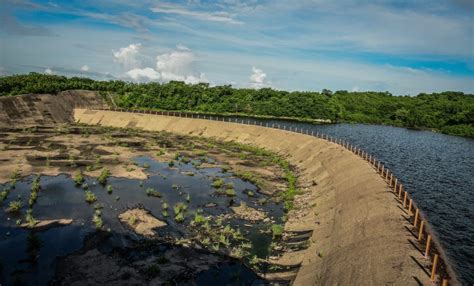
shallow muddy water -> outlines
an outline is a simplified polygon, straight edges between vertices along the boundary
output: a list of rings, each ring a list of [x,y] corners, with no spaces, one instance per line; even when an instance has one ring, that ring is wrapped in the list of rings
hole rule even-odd
[[[157,229],[157,236],[169,241],[187,238],[192,235],[192,230],[189,226],[196,211],[200,210],[203,216],[211,216],[214,224],[217,217],[233,213],[229,206],[237,206],[244,201],[247,206],[264,211],[272,221],[252,223],[233,217],[223,219],[222,225],[229,225],[235,229],[239,229],[245,240],[251,243],[250,254],[264,259],[270,254],[269,249],[273,235],[267,231],[272,223],[281,223],[281,218],[284,212],[281,205],[269,200],[262,204],[263,194],[259,193],[256,186],[218,168],[197,168],[193,165],[194,161],[187,163],[181,161],[171,168],[167,163],[160,163],[148,157],[142,156],[134,158],[137,165],[147,167],[146,172],[149,178],[144,181],[121,178],[109,177],[106,183],[114,188],[111,193],[107,193],[107,187],[98,183],[97,179],[85,177],[86,188],[97,196],[97,202],[90,204],[86,203],[84,186],[77,186],[69,175],[42,176],[40,180],[41,189],[37,200],[33,207],[33,215],[36,220],[59,219],[73,219],[72,224],[39,231],[17,227],[18,219],[24,220],[34,176],[29,176],[18,181],[1,206],[0,217],[0,245],[1,261],[0,281],[5,285],[22,282],[32,285],[45,285],[53,278],[59,262],[57,258],[76,253],[83,247],[86,238],[97,231],[92,221],[96,207],[101,209],[103,224],[102,231],[109,233],[106,243],[99,244],[102,252],[133,247],[142,237],[134,233],[130,228],[119,221],[118,215],[130,208],[140,207],[150,211],[153,216],[167,223],[167,226]],[[228,281],[233,284],[250,284],[259,278],[243,264],[232,260],[219,259],[222,263],[212,266],[210,270],[199,273],[196,277],[197,285],[208,285]],[[226,184],[232,184],[236,196],[218,194],[212,185],[214,178],[222,178]],[[178,203],[186,203],[187,209],[184,222],[180,224],[174,220],[173,206]],[[20,199],[23,205],[20,214],[6,212],[9,202]],[[148,196],[146,191],[149,187],[161,193],[161,197]],[[169,217],[164,216],[162,202],[169,204]],[[10,187],[8,183],[0,186],[0,190]],[[252,198],[246,194],[249,190],[255,194]]]

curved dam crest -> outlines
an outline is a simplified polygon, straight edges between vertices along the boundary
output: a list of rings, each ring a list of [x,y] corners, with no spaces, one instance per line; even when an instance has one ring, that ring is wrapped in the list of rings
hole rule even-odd
[[[410,224],[405,217],[406,213],[394,203],[394,198],[386,183],[369,164],[339,145],[307,135],[255,126],[251,126],[234,123],[143,114],[122,113],[110,111],[97,111],[82,109],[74,109],[74,118],[76,122],[95,125],[130,128],[139,128],[149,131],[165,131],[177,134],[210,137],[225,141],[233,141],[265,148],[285,156],[291,164],[297,167],[302,194],[295,199],[295,210],[290,212],[288,221],[285,225],[285,229],[291,231],[313,230],[309,248],[303,251],[287,253],[274,262],[285,264],[302,263],[295,281],[295,285],[378,285],[382,284],[409,285],[430,284],[429,275],[422,267],[430,264],[415,246],[410,243],[413,236],[407,229]]]

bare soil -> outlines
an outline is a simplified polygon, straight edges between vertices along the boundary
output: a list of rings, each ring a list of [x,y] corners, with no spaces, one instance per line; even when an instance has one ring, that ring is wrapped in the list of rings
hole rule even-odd
[[[122,223],[127,225],[131,228],[138,234],[142,235],[146,237],[152,237],[156,235],[155,228],[163,227],[167,225],[166,223],[162,221],[151,215],[149,211],[143,209],[137,208],[133,208],[135,209],[130,209],[120,214],[119,218]]]

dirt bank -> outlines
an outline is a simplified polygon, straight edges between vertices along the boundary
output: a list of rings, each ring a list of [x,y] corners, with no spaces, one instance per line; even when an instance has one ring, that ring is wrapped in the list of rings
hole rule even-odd
[[[0,126],[15,127],[21,126],[42,125],[51,125],[59,123],[73,122],[73,108],[77,107],[90,108],[97,108],[105,106],[104,102],[97,92],[93,91],[77,90],[63,91],[56,95],[46,94],[30,94],[18,96],[5,97],[0,97]]]
[[[300,231],[313,230],[309,248],[299,252],[287,253],[277,259],[279,264],[292,264],[301,262],[302,266],[295,281],[295,285],[409,285],[430,284],[428,275],[423,267],[429,263],[410,242],[415,238],[407,229],[406,213],[395,204],[393,195],[387,191],[387,185],[366,162],[339,146],[310,136],[254,126],[239,125],[232,123],[141,114],[118,113],[107,111],[92,111],[77,109],[74,114],[76,121],[89,124],[98,124],[106,126],[143,128],[144,130],[165,131],[186,135],[197,135],[227,141],[234,141],[263,147],[286,156],[290,162],[299,168],[303,192],[295,201],[296,208],[290,214],[284,229],[292,231]]]

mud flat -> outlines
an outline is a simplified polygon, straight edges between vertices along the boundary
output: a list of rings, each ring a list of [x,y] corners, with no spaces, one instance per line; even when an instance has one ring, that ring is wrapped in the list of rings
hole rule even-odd
[[[292,282],[297,265],[287,266],[272,262],[268,257],[279,257],[283,252],[306,248],[306,243],[286,244],[285,239],[295,237],[290,233],[283,233],[283,223],[293,200],[289,190],[294,189],[296,175],[293,167],[281,157],[269,151],[233,142],[223,142],[208,138],[162,132],[146,132],[142,130],[75,124],[62,124],[53,126],[37,126],[21,128],[0,128],[0,284],[68,285],[101,284],[112,281],[123,284],[174,284],[195,282],[199,285],[228,284],[236,279],[245,284],[266,281]]]
[[[384,285],[388,284],[401,285],[409,285],[430,284],[426,268],[428,264],[419,250],[409,242],[414,237],[407,229],[406,213],[395,204],[386,184],[367,163],[338,145],[309,136],[254,126],[249,126],[232,123],[142,114],[119,113],[110,111],[98,111],[75,109],[75,121],[87,124],[118,127],[132,127],[152,131],[168,131],[176,134],[198,136],[255,145],[275,152],[286,157],[289,162],[297,167],[303,193],[296,197],[293,210],[288,214],[288,220],[285,225],[285,232],[311,233],[308,249],[289,252],[273,259],[280,264],[294,265],[301,263],[294,285]]]

